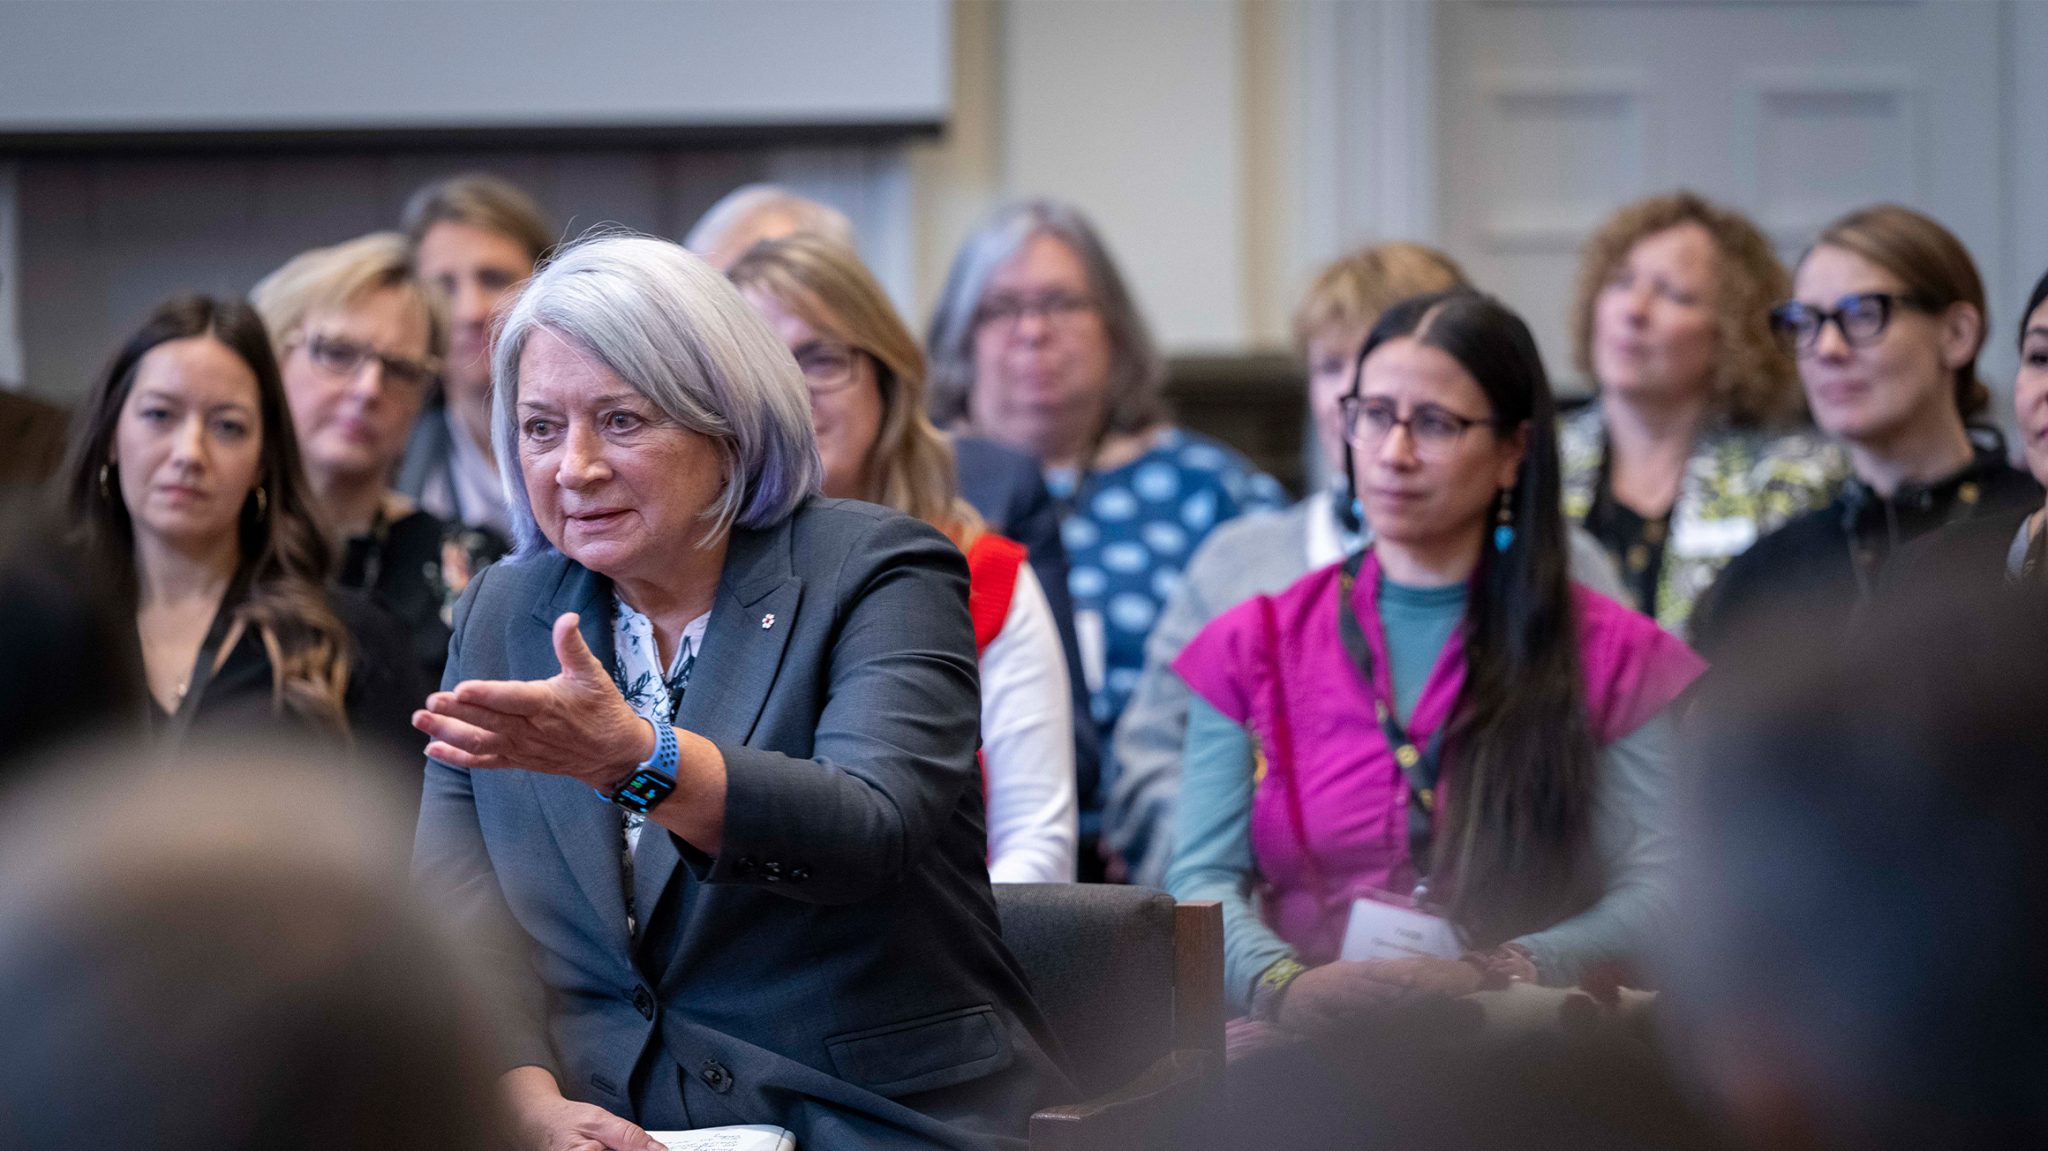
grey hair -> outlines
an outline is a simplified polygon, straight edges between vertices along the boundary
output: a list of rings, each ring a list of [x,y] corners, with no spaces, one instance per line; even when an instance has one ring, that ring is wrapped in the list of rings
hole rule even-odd
[[[690,230],[683,242],[685,247],[715,264],[731,264],[756,240],[774,238],[794,232],[818,235],[852,249],[858,246],[853,222],[838,208],[804,196],[784,186],[770,183],[749,183],[732,190],[707,209]],[[771,218],[780,216],[791,227],[770,235],[764,228]],[[735,249],[735,238],[745,238],[749,242]]]
[[[539,529],[526,491],[518,451],[519,364],[525,343],[538,330],[548,331],[593,355],[670,418],[713,441],[720,454],[724,482],[719,499],[705,512],[707,544],[734,526],[759,529],[780,522],[820,488],[822,468],[804,379],[788,349],[725,277],[669,240],[614,232],[585,237],[565,248],[537,272],[502,319],[492,355],[493,395],[492,438],[507,495],[516,555],[531,555],[551,546]]]
[[[1111,349],[1107,431],[1130,434],[1171,418],[1164,394],[1165,368],[1155,342],[1105,244],[1078,207],[1050,199],[1026,199],[999,207],[964,241],[951,266],[927,334],[929,403],[934,422],[944,427],[968,422],[969,396],[975,384],[974,341],[977,314],[991,278],[1035,236],[1048,235],[1064,243],[1082,262]]]

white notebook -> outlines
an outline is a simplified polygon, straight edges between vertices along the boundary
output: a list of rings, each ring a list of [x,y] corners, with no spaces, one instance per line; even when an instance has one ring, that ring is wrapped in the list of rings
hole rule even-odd
[[[650,1131],[650,1135],[671,1151],[796,1151],[797,1145],[791,1132],[778,1126],[766,1125],[737,1125],[682,1131]]]

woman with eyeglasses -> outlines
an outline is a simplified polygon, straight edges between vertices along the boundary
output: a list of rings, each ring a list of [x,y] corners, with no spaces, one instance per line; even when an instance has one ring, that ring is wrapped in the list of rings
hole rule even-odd
[[[1071,696],[1064,653],[1054,616],[1020,545],[989,530],[979,514],[958,494],[951,446],[925,415],[922,353],[873,276],[850,248],[826,237],[799,234],[754,245],[729,268],[728,275],[788,347],[806,378],[824,471],[823,494],[880,503],[925,521],[946,534],[967,557],[980,672],[982,757],[987,809],[988,867],[993,882],[1071,882],[1076,878],[1077,821]]]
[[[475,568],[494,552],[488,537],[439,520],[392,486],[392,478],[423,405],[434,388],[448,333],[444,306],[414,273],[408,241],[398,233],[377,233],[299,255],[257,283],[250,295],[270,334],[301,447],[312,500],[338,548],[340,586],[366,589],[407,626],[426,682],[438,683],[446,659],[451,607]]]
[[[1648,197],[1620,208],[1595,232],[1582,253],[1573,328],[1576,361],[1598,390],[1595,402],[1565,418],[1560,429],[1565,513],[1600,539],[1627,580],[1634,606],[1681,635],[1695,604],[1727,563],[1762,535],[1826,501],[1848,470],[1840,450],[1806,428],[1796,367],[1771,333],[1767,311],[1789,291],[1789,279],[1766,237],[1744,216],[1685,191]]]
[[[1831,502],[1773,532],[1728,566],[1703,602],[1691,630],[1696,644],[1711,655],[1779,612],[1796,611],[1848,627],[1856,610],[1876,589],[1886,563],[1903,544],[1938,528],[2039,506],[2043,491],[2033,478],[2007,463],[2004,440],[1991,425],[1973,423],[1985,414],[1990,395],[1975,372],[1989,322],[1980,274],[1961,242],[1939,223],[1906,207],[1879,205],[1849,213],[1826,228],[1797,266],[1792,297],[1772,311],[1772,326],[1797,358],[1808,401],[1819,428],[1845,445],[1854,471]]]
[[[1200,632],[1173,664],[1193,692],[1170,890],[1179,898],[1224,902],[1226,993],[1255,1019],[1306,1035],[1343,1035],[1392,1002],[1420,995],[1457,995],[1510,979],[1568,985],[1597,964],[1628,960],[1665,922],[1670,840],[1663,821],[1672,749],[1671,705],[1704,668],[1699,658],[1653,621],[1570,581],[1551,391],[1525,323],[1491,298],[1463,289],[1398,303],[1382,316],[1361,350],[1356,385],[1343,402],[1346,472],[1375,537],[1365,549],[1224,613]]]
[[[79,544],[116,583],[133,620],[150,699],[145,718],[158,743],[175,744],[194,731],[237,736],[274,728],[383,753],[418,777],[420,743],[409,730],[410,711],[422,695],[398,623],[359,594],[326,588],[332,550],[315,510],[275,359],[259,314],[240,301],[188,295],[161,304],[115,355],[76,416],[61,486]]]
[[[1164,368],[1152,338],[1103,242],[1078,209],[1057,202],[1030,199],[1001,207],[965,241],[952,266],[929,331],[933,417],[941,427],[964,429],[1026,452],[1038,460],[1061,510],[1072,603],[1093,718],[1105,744],[1143,670],[1144,641],[1194,549],[1215,525],[1253,508],[1277,510],[1289,502],[1279,485],[1226,445],[1172,425],[1163,393]]]

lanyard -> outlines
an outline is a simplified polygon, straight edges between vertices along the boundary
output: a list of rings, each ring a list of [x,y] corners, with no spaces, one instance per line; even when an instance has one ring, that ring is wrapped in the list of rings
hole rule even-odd
[[[381,497],[373,517],[368,535],[362,580],[359,586],[367,591],[376,592],[382,572],[385,552],[388,547],[391,526]]]
[[[1363,551],[1348,557],[1341,572],[1338,610],[1340,635],[1348,656],[1359,671],[1372,698],[1375,717],[1415,800],[1408,807],[1408,835],[1411,863],[1419,877],[1427,877],[1433,845],[1437,787],[1441,772],[1441,751],[1449,721],[1440,724],[1425,746],[1419,746],[1395,716],[1391,703],[1380,693],[1374,673],[1374,661],[1353,601],[1353,589],[1364,560]],[[1422,897],[1424,884],[1418,883],[1417,898]]]
[[[182,741],[194,720],[204,694],[220,661],[220,651],[232,627],[236,610],[246,590],[239,578],[231,584],[220,605],[196,656],[186,689],[175,711],[170,715],[163,734],[163,748],[167,751],[175,749]]]

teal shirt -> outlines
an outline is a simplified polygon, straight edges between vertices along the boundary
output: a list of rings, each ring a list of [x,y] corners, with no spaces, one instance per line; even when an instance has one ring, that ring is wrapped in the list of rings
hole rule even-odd
[[[1413,714],[1432,670],[1465,616],[1469,585],[1462,582],[1440,587],[1411,587],[1382,578],[1377,601],[1386,647],[1396,715],[1405,724]]]

